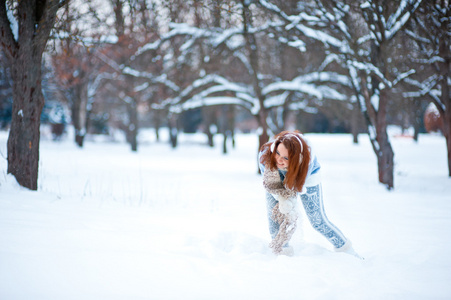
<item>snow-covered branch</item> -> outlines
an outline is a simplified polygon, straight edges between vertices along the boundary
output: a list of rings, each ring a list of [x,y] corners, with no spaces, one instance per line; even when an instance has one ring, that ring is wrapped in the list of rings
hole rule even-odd
[[[122,73],[128,75],[138,78],[144,78],[150,80],[151,83],[160,83],[173,90],[173,91],[178,92],[180,89],[175,83],[168,79],[166,74],[158,75],[158,76],[148,72],[144,72],[128,67],[121,66]]]
[[[219,96],[215,96],[211,97],[197,97],[188,99],[186,102],[180,104],[174,105],[169,106],[169,111],[175,113],[180,113],[188,110],[202,107],[206,106],[227,105],[238,105],[243,107],[251,111],[253,110],[253,107],[246,101],[237,97]],[[162,108],[162,106],[154,105],[153,104],[153,108]]]
[[[308,74],[299,76],[290,81],[283,81],[275,82],[270,84],[262,90],[264,95],[268,95],[274,92],[281,91],[296,91],[311,95],[319,99],[327,98],[337,100],[346,100],[348,97],[327,86],[316,84],[321,82],[328,83],[338,83],[346,87],[351,87],[348,77],[334,72],[315,72]]]
[[[378,44],[392,40],[397,33],[404,28],[416,10],[423,0],[401,0],[395,12],[389,16],[387,21],[384,15],[384,11],[387,9],[385,5],[381,5],[378,1],[370,0],[360,5],[369,28]]]
[[[400,74],[398,74],[397,78],[394,79],[392,83],[393,86],[397,85],[398,83],[404,80],[408,77],[417,72],[413,69],[412,69],[408,71]]]
[[[132,57],[132,60],[138,56],[148,51],[155,50],[159,49],[163,43],[177,36],[186,36],[191,37],[191,39],[209,38],[213,35],[213,31],[209,30],[202,30],[198,28],[184,23],[180,24],[176,23],[170,23],[169,25],[171,29],[169,32],[163,35],[157,40],[153,42],[146,44],[139,48]],[[192,43],[194,42],[188,39],[188,43]],[[186,48],[188,44],[184,46]]]
[[[216,48],[223,44],[228,44],[228,47],[232,49],[243,44],[240,42],[238,44],[234,37],[239,36],[243,34],[243,28],[239,27],[234,27],[223,30],[216,28],[207,28],[209,29],[200,28],[183,23],[170,23],[171,30],[166,34],[161,36],[158,40],[140,47],[132,57],[133,59],[147,51],[156,50],[160,48],[163,43],[172,39],[177,36],[183,36],[187,39],[180,48],[182,52],[190,50],[195,43],[202,41],[214,48]],[[269,21],[261,26],[248,28],[250,33],[256,33],[264,31],[271,27],[273,22]]]
[[[167,99],[161,103],[161,107],[166,107],[170,108],[173,106],[183,107],[181,105],[185,103],[185,102],[194,101],[198,102],[200,99],[205,98],[215,93],[222,92],[231,92],[237,95],[242,94],[248,94],[250,93],[248,88],[239,84],[231,82],[225,78],[221,76],[215,74],[211,74],[201,78],[197,79],[190,85],[181,91],[176,97]],[[197,90],[201,90],[200,91],[196,93]],[[245,99],[242,101],[246,101]]]
[[[441,91],[438,89],[436,89],[437,85],[441,78],[441,76],[435,74],[421,82],[407,77],[404,81],[408,84],[418,89],[416,91],[408,92],[403,92],[403,97],[410,98],[420,98],[426,95],[430,96],[434,101],[438,109],[445,111],[446,109],[446,105],[440,101]]]
[[[386,31],[385,36],[387,40],[391,40],[397,32],[401,30],[404,27],[423,0],[402,0],[397,9],[395,13],[390,16],[386,24]]]
[[[297,15],[290,16],[281,10],[275,5],[265,0],[259,0],[258,2],[264,7],[268,10],[274,13],[281,18],[284,22],[274,22],[270,25],[275,28],[283,28],[284,31],[288,31],[292,29],[296,29],[301,32],[305,36],[314,39],[328,45],[336,47],[340,49],[348,49],[347,45],[340,40],[328,34],[322,29],[314,29],[312,25],[320,25],[322,20],[318,17],[309,15],[303,12]],[[305,25],[308,24],[309,26]]]
[[[378,68],[371,63],[367,62],[351,61],[351,60],[347,62],[358,70],[361,70],[374,75],[388,87],[392,87],[393,86],[392,82],[389,81]]]
[[[92,83],[90,82],[88,82],[88,99],[90,99],[94,97],[100,85],[103,80],[110,80],[117,79],[117,75],[115,74],[104,72],[100,74],[99,74]]]

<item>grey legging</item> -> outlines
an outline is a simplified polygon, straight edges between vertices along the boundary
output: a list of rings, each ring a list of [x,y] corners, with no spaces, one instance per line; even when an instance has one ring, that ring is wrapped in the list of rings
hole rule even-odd
[[[341,248],[346,243],[347,239],[337,227],[328,220],[324,210],[323,200],[321,184],[306,187],[306,193],[302,193],[300,197],[307,216],[313,228],[324,236],[328,240],[332,243],[335,248]],[[272,219],[271,216],[273,207],[276,205],[277,201],[270,193],[266,192],[267,206],[269,225],[269,229],[272,239],[277,235],[279,228],[279,224]]]

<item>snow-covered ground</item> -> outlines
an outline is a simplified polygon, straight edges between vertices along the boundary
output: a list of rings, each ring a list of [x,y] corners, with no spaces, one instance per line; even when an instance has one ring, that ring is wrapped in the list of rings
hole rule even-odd
[[[390,192],[378,183],[375,157],[366,135],[360,136],[360,145],[353,145],[349,135],[306,135],[321,161],[326,211],[330,219],[353,241],[354,247],[366,260],[362,261],[350,255],[333,252],[331,245],[304,220],[293,238],[294,257],[275,256],[266,248],[269,241],[264,194],[256,163],[257,139],[255,135],[237,135],[236,148],[226,155],[220,154],[221,137],[217,137],[217,148],[208,148],[202,135],[181,135],[179,148],[173,150],[165,143],[155,143],[152,134],[142,135],[139,151],[133,154],[123,142],[87,141],[84,149],[77,148],[71,139],[55,143],[44,137],[41,141],[38,192],[33,192],[19,187],[12,176],[6,174],[6,132],[0,132],[0,299],[185,299],[417,299],[451,299],[451,180],[448,176],[444,137],[422,134],[418,144],[406,137],[391,137],[395,153],[395,190]]]

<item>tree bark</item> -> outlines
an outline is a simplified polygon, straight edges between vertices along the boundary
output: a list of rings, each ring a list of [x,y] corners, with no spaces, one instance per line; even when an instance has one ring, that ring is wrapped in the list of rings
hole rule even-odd
[[[171,147],[175,149],[177,147],[178,141],[178,126],[177,117],[173,115],[171,116],[170,116],[168,121],[169,133]]]
[[[79,147],[83,147],[85,137],[87,128],[87,103],[88,99],[87,90],[87,85],[84,83],[79,83],[74,88],[74,97],[72,107],[72,116],[73,120],[72,120],[75,131],[75,142]],[[82,73],[80,76],[84,76]]]
[[[365,108],[364,115],[367,122],[368,132],[372,146],[377,158],[378,166],[379,182],[383,184],[390,190],[394,188],[394,161],[393,163],[394,153],[390,143],[387,131],[387,113],[388,99],[386,89],[379,90],[379,106],[377,112],[371,102],[370,92],[367,83],[366,76],[363,72],[360,77],[362,94],[365,101]],[[377,80],[375,85],[374,81],[372,84],[377,86]]]
[[[39,155],[40,129],[40,117],[44,104],[44,100],[41,89],[41,58],[34,57],[33,55],[27,55],[19,52],[18,58],[15,60],[12,72],[13,86],[13,95],[14,99],[13,104],[11,126],[7,144],[8,156],[8,168],[7,172],[13,174],[19,184],[32,190],[37,190],[38,169]]]
[[[11,126],[7,144],[8,158],[8,168],[7,172],[13,174],[19,184],[32,190],[37,190],[40,132],[40,117],[44,104],[44,99],[41,88],[41,81],[42,77],[41,70],[42,55],[55,20],[57,11],[63,3],[56,0],[38,1],[26,0],[18,1],[16,16],[18,29],[16,33],[12,32],[10,21],[7,15],[6,1],[2,0],[0,4],[0,30],[1,36],[0,45],[11,67],[11,75],[13,82],[13,102]]]
[[[223,134],[223,154],[227,154],[228,153],[227,148],[227,140],[229,132],[228,131],[224,131]]]
[[[357,102],[356,102],[351,105],[353,105],[353,109],[351,113],[352,117],[351,118],[351,131],[353,138],[353,142],[354,144],[358,144],[358,137],[360,126],[359,127],[360,122],[359,121],[360,113],[361,113]]]
[[[388,100],[386,90],[382,89],[380,92],[379,109],[377,114],[376,123],[376,139],[379,145],[379,152],[377,153],[379,178],[380,182],[386,185],[387,189],[391,190],[394,186],[394,163],[393,161],[394,157],[394,153],[390,143],[389,138],[387,132],[387,108]]]
[[[226,115],[227,123],[227,132],[231,139],[232,143],[232,148],[235,148],[235,137],[234,133],[235,123],[235,107],[236,106],[232,105],[228,107],[227,112],[227,117]]]
[[[220,120],[220,131],[222,132],[223,136],[223,154],[228,154],[227,141],[229,137],[232,139],[232,146],[234,147],[234,143],[233,129],[235,125],[234,122],[234,106],[232,105],[224,105],[221,109],[221,114],[222,116]]]
[[[259,142],[258,151],[262,147],[264,143],[268,142],[269,136],[268,131],[269,127],[267,123],[268,113],[267,109],[264,107],[264,103],[265,97],[262,92],[261,82],[258,77],[259,70],[258,51],[258,46],[254,34],[249,32],[248,27],[252,25],[252,19],[248,1],[242,0],[243,10],[242,16],[243,18],[243,35],[245,40],[246,48],[249,56],[250,64],[252,70],[252,74],[250,74],[255,95],[259,101],[260,107],[258,114],[255,116],[259,125],[261,131],[259,135]]]
[[[448,165],[449,175],[447,176],[451,177],[451,129],[450,131],[451,125],[451,116],[448,116],[447,123],[449,124],[445,125],[445,129],[447,126],[447,132],[445,136],[447,147],[447,151]]]
[[[158,110],[154,110],[154,116],[153,121],[154,119],[155,132],[156,138],[156,142],[159,142],[160,140],[160,132],[161,122],[162,116],[161,118],[162,111]]]
[[[441,91],[441,95],[442,101],[445,105],[445,110],[441,114],[443,120],[444,134],[446,141],[447,148],[448,170],[448,176],[451,177],[451,100],[449,95],[450,91],[447,82],[447,78],[449,78],[449,71],[444,78],[441,83],[442,90]],[[449,70],[450,62],[451,60],[448,60],[447,70]]]
[[[451,58],[449,54],[449,40],[441,40],[439,48],[440,57],[444,58],[444,62],[439,64],[440,72],[442,79],[440,83],[441,89],[441,101],[444,107],[444,110],[439,110],[443,119],[444,131],[447,147],[448,171],[448,176],[451,177],[451,108],[450,87],[448,83],[450,79]],[[446,24],[447,23],[443,22],[441,27],[443,32],[447,32],[446,29]],[[448,7],[448,16],[451,17],[450,15],[451,13]]]
[[[137,150],[138,144],[137,140],[138,130],[138,117],[137,104],[135,99],[133,99],[130,104],[128,104],[129,115],[130,121],[129,119],[129,124],[127,128],[127,133],[129,136],[129,141],[131,148],[132,151],[136,152]]]
[[[211,126],[214,125],[214,120],[216,116],[216,108],[207,106],[202,108],[202,115],[203,121],[205,128],[205,134],[207,135],[208,145],[210,147],[214,147],[214,134],[211,130]]]
[[[414,130],[414,134],[413,138],[415,142],[418,142],[419,135],[420,131],[422,116],[424,113],[424,111],[421,106],[421,101],[418,99],[410,99],[408,100],[413,101],[412,107],[413,113],[412,111],[413,119]]]
[[[228,119],[229,119],[230,132],[232,143],[232,148],[234,148],[234,150],[236,145],[235,136],[235,125],[236,127],[235,120],[236,108],[235,106],[231,106],[230,108],[229,115]]]

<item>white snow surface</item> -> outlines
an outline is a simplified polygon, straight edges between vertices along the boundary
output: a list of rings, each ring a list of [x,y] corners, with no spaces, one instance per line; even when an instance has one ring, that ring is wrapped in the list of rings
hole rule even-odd
[[[334,252],[331,245],[303,219],[292,240],[294,257],[276,256],[270,252],[264,193],[256,163],[257,139],[255,134],[237,134],[236,147],[226,155],[221,154],[222,136],[216,136],[216,148],[207,148],[205,136],[199,134],[181,135],[179,148],[172,150],[166,142],[156,142],[152,132],[141,132],[139,151],[133,154],[125,142],[100,140],[89,136],[83,149],[77,148],[71,137],[61,142],[52,142],[43,129],[40,150],[38,191],[29,191],[19,186],[13,176],[7,174],[6,150],[7,132],[0,132],[0,299],[287,299],[451,299],[451,180],[448,176],[445,141],[441,135],[421,135],[418,143],[407,137],[391,136],[395,156],[395,191],[387,191],[377,180],[376,160],[367,136],[361,134],[358,145],[352,144],[351,135],[330,135],[306,134],[322,165],[324,201],[327,215],[353,243],[355,250],[364,257],[363,261],[347,254]]]

